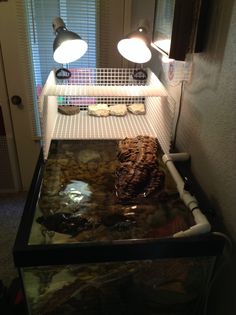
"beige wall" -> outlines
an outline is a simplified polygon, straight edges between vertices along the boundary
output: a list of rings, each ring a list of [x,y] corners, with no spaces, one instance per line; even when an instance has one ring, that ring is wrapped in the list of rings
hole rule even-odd
[[[131,17],[132,17],[131,25],[132,29],[136,28],[140,20],[145,19],[143,20],[148,20],[149,24],[150,24],[150,28],[152,28],[153,20],[154,16],[155,0],[132,0],[132,13]]]
[[[193,56],[193,65],[192,80],[185,87],[183,95],[182,111],[177,139],[177,144],[180,150],[186,150],[191,153],[192,161],[192,169],[199,182],[211,201],[212,205],[222,216],[225,224],[232,237],[236,240],[236,193],[235,189],[236,185],[236,86],[235,82],[236,74],[236,4],[232,7],[233,1],[215,0],[211,12],[211,18],[208,25],[209,34],[206,43],[206,48],[204,52]]]

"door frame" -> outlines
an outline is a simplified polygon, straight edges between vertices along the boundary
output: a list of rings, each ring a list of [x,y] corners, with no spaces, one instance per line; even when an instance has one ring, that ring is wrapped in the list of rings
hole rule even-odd
[[[40,150],[40,144],[39,140],[35,139],[33,134],[32,105],[34,101],[32,98],[32,87],[31,82],[32,82],[28,48],[28,44],[27,37],[23,38],[22,34],[22,30],[19,25],[26,28],[26,18],[19,13],[24,12],[24,1],[14,0],[10,0],[5,2],[0,2],[0,38],[3,64],[4,64],[6,88],[8,97],[9,111],[11,119],[14,138],[17,152],[16,157],[18,160],[21,182],[23,190],[28,190],[30,185],[34,170]],[[10,98],[14,95],[19,95],[23,101],[19,106],[12,103]],[[21,12],[18,11],[20,7]]]

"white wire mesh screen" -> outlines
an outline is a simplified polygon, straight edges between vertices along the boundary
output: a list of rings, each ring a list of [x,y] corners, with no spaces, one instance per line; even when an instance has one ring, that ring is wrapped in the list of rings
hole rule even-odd
[[[147,120],[145,115],[136,116],[128,113],[125,117],[115,117],[111,116],[105,117],[100,117],[90,116],[85,112],[78,115],[66,117],[62,115],[58,115],[53,138],[62,140],[63,139],[121,139],[127,137],[134,137],[140,135],[149,135],[155,137],[155,133],[150,125]]]
[[[155,134],[161,146],[164,153],[169,153],[171,143],[173,126],[173,121],[175,113],[175,103],[173,99],[169,96],[163,97],[146,97],[146,113],[147,119],[153,128]],[[156,85],[157,77],[149,70],[148,80],[147,84],[152,85]]]
[[[51,79],[47,81],[44,90],[44,95],[55,96],[106,96],[121,96],[125,97],[136,96],[166,96],[167,93],[162,84],[156,77],[155,85],[146,85],[145,76],[142,76],[142,72],[137,74],[137,69],[123,68],[110,69],[106,68],[98,68],[94,69],[90,68],[91,69],[73,69],[71,78],[64,80],[59,80],[55,85]],[[53,71],[49,74],[49,78],[55,75]],[[137,78],[139,80],[133,78],[134,73]]]
[[[84,68],[82,69],[70,69],[71,75],[70,79],[61,80],[57,80],[57,85],[89,85],[108,86],[106,85],[113,86],[123,86],[132,85],[139,86],[141,85],[146,86],[146,80],[144,74],[139,75],[140,80],[135,80],[133,77],[134,72],[138,69],[128,68]]]
[[[43,111],[41,112],[42,124],[43,145],[44,156],[47,157],[49,151],[51,140],[54,136],[54,131],[56,122],[57,112],[57,97],[53,96],[49,96],[46,100],[44,98],[43,100],[45,105],[45,102],[47,106],[43,106]]]
[[[125,137],[134,137],[138,135],[146,135],[157,137],[161,145],[164,152],[169,152],[171,137],[172,124],[174,112],[174,102],[168,97],[165,89],[156,76],[148,69],[148,82],[145,80],[135,80],[133,77],[134,69],[128,69],[81,69],[75,70],[70,79],[57,81],[55,86],[53,73],[51,73],[44,89],[45,95],[55,95],[57,99],[58,107],[69,105],[79,106],[80,110],[77,114],[71,116],[52,111],[42,111],[45,113],[53,112],[53,116],[50,115],[50,127],[47,127],[48,122],[48,118],[41,116],[44,121],[45,129],[50,131],[47,137],[48,142],[51,136],[54,139],[121,139]],[[126,115],[121,117],[115,116],[101,117],[97,117],[89,115],[87,110],[89,105],[105,104],[109,106],[119,104],[124,104],[128,107],[130,104],[144,104],[145,112],[138,115],[128,111]],[[48,96],[48,100],[44,102],[44,106],[50,107],[50,96]],[[45,148],[50,148],[48,143]],[[55,129],[51,129],[55,124]]]
[[[146,86],[146,80],[143,74],[140,75],[140,80],[133,79],[134,69],[112,68],[98,68],[94,69],[70,69],[72,75],[69,79],[63,80],[57,80],[57,86],[77,86],[75,85],[83,86],[104,86],[108,87],[113,86]],[[121,104],[144,103],[145,99],[143,96],[135,97],[126,96],[120,97],[106,96],[94,97],[62,96],[64,97],[60,97],[58,101],[59,105],[79,105],[81,110],[87,110],[88,105],[101,104],[106,104],[110,105]]]
[[[74,106],[79,106],[81,111],[86,110],[87,110],[89,105],[103,104],[107,104],[109,106],[119,104],[123,104],[130,105],[134,103],[139,103],[143,104],[145,102],[145,98],[143,97],[107,97],[103,96],[99,97],[85,97],[65,96],[62,96],[58,97],[58,106],[67,106],[65,105]]]

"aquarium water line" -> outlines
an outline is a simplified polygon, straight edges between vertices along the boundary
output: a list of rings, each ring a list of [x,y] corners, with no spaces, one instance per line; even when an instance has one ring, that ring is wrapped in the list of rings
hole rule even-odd
[[[194,220],[196,224],[188,229],[184,231],[180,231],[174,234],[173,233],[173,237],[181,237],[197,235],[206,233],[211,231],[211,226],[206,217],[201,211],[198,205],[198,203],[195,197],[191,195],[188,191],[184,189],[185,184],[181,176],[174,165],[174,161],[185,161],[189,159],[190,155],[187,153],[172,153],[170,154],[164,154],[162,159],[165,164],[170,172],[177,186],[178,191],[180,195],[180,197],[193,214]]]

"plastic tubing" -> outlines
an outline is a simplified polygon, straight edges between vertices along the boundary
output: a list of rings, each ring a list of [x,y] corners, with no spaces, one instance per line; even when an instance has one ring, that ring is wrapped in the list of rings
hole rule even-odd
[[[173,237],[181,237],[197,235],[206,233],[211,230],[211,226],[206,217],[199,208],[198,203],[195,197],[190,194],[189,192],[184,189],[184,182],[182,178],[174,165],[173,161],[185,161],[189,159],[190,155],[187,153],[174,153],[172,154],[164,154],[162,158],[163,161],[167,167],[176,183],[179,194],[185,205],[189,208],[193,215],[196,224],[185,231],[181,231],[174,234]]]

